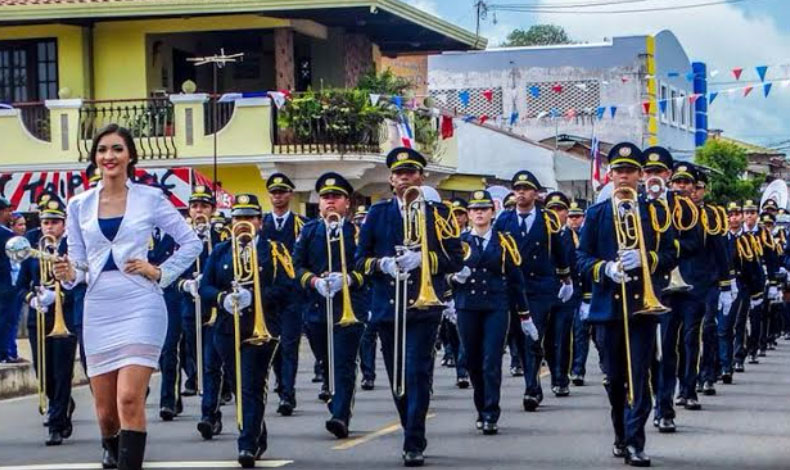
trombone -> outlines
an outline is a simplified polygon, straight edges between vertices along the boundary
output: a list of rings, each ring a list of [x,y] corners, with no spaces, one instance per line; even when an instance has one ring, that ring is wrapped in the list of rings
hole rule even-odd
[[[202,302],[199,296],[194,298],[196,350],[197,388],[198,394],[202,395],[203,387],[203,347],[202,328],[203,324],[202,319]],[[192,226],[196,233],[203,243],[207,246],[209,256],[213,248],[210,221],[208,217],[202,214],[198,214],[191,221]],[[202,272],[202,268],[199,255],[196,261],[195,266],[194,279],[197,280]],[[207,322],[213,324],[216,319],[217,309],[212,307],[211,319]]]
[[[401,256],[408,251],[419,250],[421,257],[420,284],[417,298],[411,306],[417,309],[425,309],[444,305],[436,294],[430,272],[430,266],[427,224],[428,202],[421,188],[417,186],[413,186],[406,189],[403,195],[404,204],[402,217],[403,221],[403,244],[395,247],[397,256]],[[405,396],[406,378],[406,336],[408,301],[408,289],[410,273],[399,267],[399,272],[395,284],[394,319],[393,394],[399,398]],[[409,196],[413,196],[413,200],[409,201]]]
[[[252,285],[253,299],[254,326],[252,336],[243,342],[252,346],[260,346],[275,339],[270,333],[265,322],[260,281],[259,276],[258,253],[255,239],[257,231],[256,227],[249,221],[240,221],[233,224],[231,235],[231,241],[234,279],[233,284],[233,293],[238,294],[240,287]],[[238,300],[234,297],[233,303],[235,360],[236,402],[237,425],[239,430],[243,430],[241,378],[241,349],[242,345],[240,329],[240,322],[241,310],[238,304]]]
[[[348,276],[347,262],[345,250],[345,240],[343,230],[342,216],[335,212],[330,212],[324,218],[326,237],[327,261],[327,269],[330,274],[333,269],[333,259],[332,242],[338,242],[342,281],[342,314],[337,326],[344,327],[359,323],[353,311]],[[334,297],[330,296],[326,300],[327,342],[327,369],[329,393],[333,398],[335,391],[334,358]],[[332,234],[336,228],[339,236],[333,238]]]
[[[622,187],[615,190],[612,199],[613,216],[614,226],[617,242],[618,252],[635,249],[639,251],[641,262],[642,288],[642,302],[639,310],[632,312],[635,314],[656,315],[665,313],[670,310],[660,303],[654,292],[647,256],[637,191],[628,187]],[[628,405],[633,406],[634,397],[629,325],[629,316],[627,282],[629,281],[621,263],[618,259],[619,268],[623,274],[623,279],[621,283],[621,293],[627,367],[628,395]]]

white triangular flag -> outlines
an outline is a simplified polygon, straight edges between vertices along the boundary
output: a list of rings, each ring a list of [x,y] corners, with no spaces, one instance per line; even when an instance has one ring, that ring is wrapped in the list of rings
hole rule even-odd
[[[587,85],[584,83],[578,83],[574,85],[579,89],[585,91],[587,90]]]
[[[285,103],[285,94],[281,92],[277,91],[273,91],[275,92],[269,92],[269,95],[273,100],[277,108],[280,109]]]
[[[371,93],[369,96],[372,105],[375,106],[377,105],[381,97],[381,95],[379,94],[375,94]]]
[[[633,117],[635,114],[636,109],[636,105],[630,105],[628,108],[628,113],[630,117]]]
[[[714,78],[721,72],[718,70],[712,70],[710,73],[710,77],[713,78]]]

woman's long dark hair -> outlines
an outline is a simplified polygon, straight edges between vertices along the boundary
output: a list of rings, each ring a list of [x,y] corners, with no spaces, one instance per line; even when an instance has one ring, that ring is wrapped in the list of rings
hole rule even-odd
[[[98,166],[96,162],[96,154],[100,140],[105,136],[113,134],[119,135],[124,141],[129,153],[130,159],[127,169],[127,177],[134,180],[135,166],[138,161],[138,155],[135,143],[131,132],[126,128],[114,123],[111,123],[100,130],[95,136],[92,143],[92,147],[90,153],[90,161],[94,167]]]

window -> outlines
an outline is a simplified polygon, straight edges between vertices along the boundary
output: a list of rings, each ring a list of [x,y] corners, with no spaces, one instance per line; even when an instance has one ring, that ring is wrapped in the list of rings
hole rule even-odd
[[[677,115],[678,105],[676,98],[677,98],[677,93],[675,90],[671,90],[671,96],[670,106],[671,122],[673,125],[677,125],[678,119]]]
[[[57,52],[56,41],[52,39],[44,40],[8,41],[0,41],[0,102],[12,102],[41,101],[57,97],[58,87]]]
[[[665,123],[668,122],[667,107],[668,89],[666,84],[660,84],[659,106],[660,114],[661,121]]]
[[[685,92],[681,92],[679,95],[678,100],[680,103],[679,109],[680,121],[679,125],[682,127],[687,127],[687,101]]]

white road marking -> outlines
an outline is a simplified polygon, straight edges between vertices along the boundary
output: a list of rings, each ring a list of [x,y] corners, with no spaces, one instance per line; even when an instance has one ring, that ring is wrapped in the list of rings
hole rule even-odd
[[[182,461],[180,462],[144,462],[144,469],[187,469],[210,468],[239,468],[238,461]],[[85,470],[102,469],[101,463],[51,463],[49,464],[21,465],[7,466],[0,466],[0,470]],[[293,463],[293,460],[261,460],[256,462],[256,468],[279,468]]]

